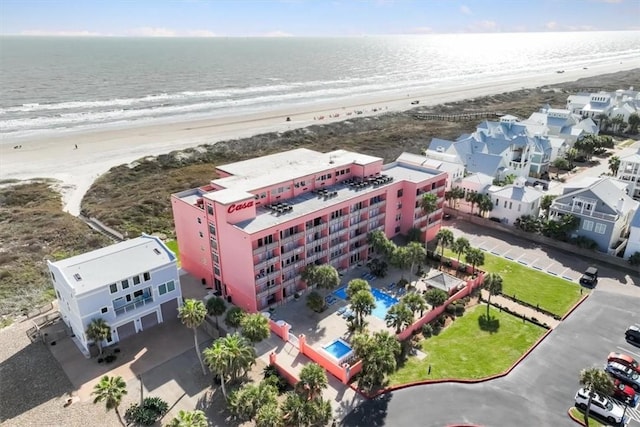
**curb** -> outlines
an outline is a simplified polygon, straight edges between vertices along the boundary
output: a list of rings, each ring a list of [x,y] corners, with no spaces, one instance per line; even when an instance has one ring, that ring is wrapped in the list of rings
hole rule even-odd
[[[592,293],[587,293],[572,307],[570,309],[561,319],[562,322],[579,307],[591,294]]]
[[[586,426],[586,424],[581,420],[577,418],[572,414],[571,413],[571,409],[573,409],[576,407],[572,407],[567,410],[567,414],[571,420],[572,420],[576,423],[582,426]]]

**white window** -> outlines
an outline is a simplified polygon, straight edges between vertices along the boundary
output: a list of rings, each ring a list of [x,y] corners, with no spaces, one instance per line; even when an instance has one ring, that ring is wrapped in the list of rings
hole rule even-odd
[[[170,292],[174,291],[175,289],[175,285],[174,281],[169,281],[167,284],[167,291]]]
[[[591,231],[593,230],[594,222],[589,220],[583,220],[583,226],[582,228],[587,231]]]
[[[143,273],[144,282],[145,281],[149,281],[151,279],[150,274],[149,272],[147,272]]]
[[[129,281],[126,279],[121,282],[122,288],[123,290],[129,288]]]
[[[606,225],[601,223],[596,223],[595,226],[595,232],[599,234],[605,234],[606,230]]]
[[[139,285],[140,283],[140,277],[136,275],[136,276],[133,277],[133,281],[134,285]]]
[[[110,284],[110,293],[112,293],[112,294],[117,292],[118,291],[117,284],[113,283],[114,284]]]
[[[158,289],[159,295],[162,295],[166,293],[167,291],[167,289],[166,284],[162,284],[158,286]]]

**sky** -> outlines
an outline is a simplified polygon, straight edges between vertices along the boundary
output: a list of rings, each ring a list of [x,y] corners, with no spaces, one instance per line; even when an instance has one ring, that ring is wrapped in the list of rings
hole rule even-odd
[[[344,0],[81,0],[0,0],[0,34],[25,35],[186,37],[301,36],[346,36],[408,34],[455,33],[628,30],[640,31],[640,0]]]

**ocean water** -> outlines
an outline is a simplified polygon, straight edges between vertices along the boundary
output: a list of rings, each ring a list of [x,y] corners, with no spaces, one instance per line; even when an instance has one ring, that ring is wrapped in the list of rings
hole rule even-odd
[[[436,87],[577,68],[640,57],[640,32],[594,32],[590,33],[545,33],[477,34],[329,38],[130,38],[0,37],[0,131],[6,139],[40,133],[106,126],[123,126],[155,121],[175,121],[255,113],[279,107],[289,107],[345,99],[355,96],[407,92]]]

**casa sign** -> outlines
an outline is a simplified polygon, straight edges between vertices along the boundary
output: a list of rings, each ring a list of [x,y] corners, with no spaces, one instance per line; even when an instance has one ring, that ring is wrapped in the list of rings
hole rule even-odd
[[[254,205],[254,201],[248,201],[248,202],[232,204],[229,206],[227,210],[229,214],[230,214],[237,211],[242,210],[246,208],[252,207]]]

